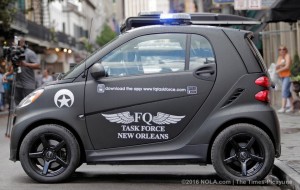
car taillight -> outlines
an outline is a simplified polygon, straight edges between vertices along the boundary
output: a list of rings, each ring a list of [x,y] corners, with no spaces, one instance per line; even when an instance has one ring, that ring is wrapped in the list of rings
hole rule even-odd
[[[261,86],[266,87],[270,87],[270,82],[268,77],[264,76],[260,77],[259,78],[255,80],[255,84]]]
[[[266,90],[258,92],[255,96],[256,100],[257,100],[265,102],[269,102],[269,90]]]
[[[255,95],[255,99],[263,102],[269,102],[269,90],[264,90],[259,92]],[[260,86],[268,88],[269,86],[270,88],[270,84],[271,84],[268,77],[264,76],[262,76],[255,80],[255,84]]]

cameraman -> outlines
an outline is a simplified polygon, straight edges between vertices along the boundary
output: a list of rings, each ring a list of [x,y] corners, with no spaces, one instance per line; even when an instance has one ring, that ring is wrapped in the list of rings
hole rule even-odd
[[[19,46],[25,49],[24,56],[25,54],[25,60],[20,61],[18,64],[21,70],[21,72],[17,72],[16,77],[15,99],[16,106],[17,105],[21,102],[21,100],[24,98],[29,94],[35,89],[35,75],[33,70],[35,69],[39,69],[40,68],[40,64],[38,62],[36,54],[30,49],[26,46],[24,37],[23,39],[22,37],[19,42]],[[7,76],[13,74],[13,66],[10,66],[10,68],[8,72],[4,74],[3,79],[5,81],[7,80]]]

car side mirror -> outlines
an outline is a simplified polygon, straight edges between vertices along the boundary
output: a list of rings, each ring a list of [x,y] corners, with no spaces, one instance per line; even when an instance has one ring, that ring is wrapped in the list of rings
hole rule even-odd
[[[91,67],[91,71],[90,72],[92,76],[95,80],[97,80],[101,78],[106,76],[105,70],[103,65],[100,63],[96,63]]]

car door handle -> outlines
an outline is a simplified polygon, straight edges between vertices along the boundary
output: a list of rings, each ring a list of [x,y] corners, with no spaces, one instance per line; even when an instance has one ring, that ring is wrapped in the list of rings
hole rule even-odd
[[[203,80],[210,81],[214,81],[216,77],[217,69],[216,71],[216,66],[213,62],[213,64],[206,64],[199,67],[194,70],[193,75],[197,78]]]
[[[199,70],[194,73],[198,74],[196,75],[207,74],[213,75],[215,71],[211,69],[207,69],[209,70]]]

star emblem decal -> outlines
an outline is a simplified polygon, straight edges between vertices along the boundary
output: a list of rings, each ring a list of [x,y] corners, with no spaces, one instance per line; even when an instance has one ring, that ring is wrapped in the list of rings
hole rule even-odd
[[[60,90],[56,93],[54,97],[54,101],[55,105],[59,108],[67,107],[68,108],[72,106],[74,102],[74,95],[70,90],[66,89],[61,89],[63,90]]]
[[[58,99],[58,103],[59,101],[60,103],[59,109],[60,108],[64,106],[69,107],[71,106],[67,103],[72,99],[68,98],[70,97],[66,98],[66,95],[63,95],[61,99]]]

